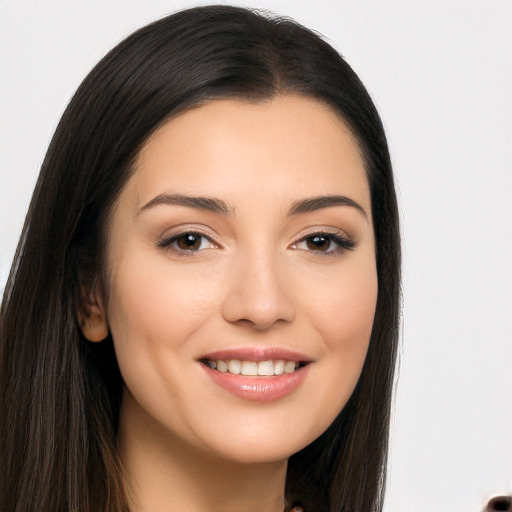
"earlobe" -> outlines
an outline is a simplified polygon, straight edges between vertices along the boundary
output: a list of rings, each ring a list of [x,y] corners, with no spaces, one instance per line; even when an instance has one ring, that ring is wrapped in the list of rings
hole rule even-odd
[[[81,306],[77,312],[77,316],[80,329],[85,338],[92,342],[99,342],[104,340],[108,336],[109,332],[105,309],[98,287],[95,283],[89,293],[84,294]]]

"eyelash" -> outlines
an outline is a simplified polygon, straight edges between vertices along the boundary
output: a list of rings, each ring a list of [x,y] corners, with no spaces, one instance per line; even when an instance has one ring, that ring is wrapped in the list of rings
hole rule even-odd
[[[314,253],[321,256],[336,256],[355,248],[355,243],[347,237],[338,233],[326,232],[322,231],[309,234],[291,245],[293,249],[303,250]],[[206,248],[201,249],[201,246],[205,240],[214,248],[218,247],[209,235],[195,231],[186,231],[158,241],[157,246],[164,249],[170,249],[177,254],[181,256],[194,256]],[[316,250],[309,247],[303,248],[299,247],[299,244],[311,242],[315,243],[313,239],[326,239],[329,243],[327,250]],[[199,247],[195,249],[186,249],[175,246],[180,240],[184,240],[187,237],[196,237],[200,243]]]
[[[180,233],[176,234],[158,241],[157,246],[164,249],[171,249],[177,254],[181,256],[193,256],[197,254],[203,249],[199,248],[195,249],[184,249],[175,246],[180,240],[183,240],[187,237],[195,237],[200,239],[200,247],[204,241],[208,241],[214,248],[218,247],[212,239],[207,235],[203,233],[195,231],[188,231]]]
[[[298,245],[302,243],[307,243],[315,239],[326,239],[329,241],[329,245],[328,249],[324,251],[320,250],[317,251],[308,247],[304,250],[316,253],[321,256],[336,256],[342,254],[343,252],[352,250],[355,248],[355,244],[352,240],[345,236],[343,236],[339,233],[325,232],[314,232],[304,237],[292,245],[293,248],[300,249]],[[333,243],[335,247],[332,247]]]

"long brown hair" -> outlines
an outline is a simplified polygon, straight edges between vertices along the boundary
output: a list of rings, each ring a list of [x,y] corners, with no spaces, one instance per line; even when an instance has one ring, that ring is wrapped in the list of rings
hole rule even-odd
[[[358,143],[365,165],[371,194],[379,289],[375,319],[368,354],[356,389],[340,415],[320,438],[290,458],[285,497],[289,505],[300,502],[307,510],[318,512],[368,512],[381,510],[385,481],[390,405],[396,356],[400,305],[400,250],[397,207],[391,165],[384,131],[376,109],[362,83],[341,56],[317,34],[288,19],[236,7],[214,6],[184,10],[140,29],[107,54],[84,80],[64,113],[44,160],[3,298],[0,321],[0,458],[3,476],[0,480],[0,511],[5,512],[127,512],[116,442],[116,435],[123,385],[110,338],[97,345],[85,341],[76,322],[82,293],[96,279],[104,282],[105,234],[112,205],[132,172],[135,156],[151,133],[173,115],[216,98],[238,98],[257,102],[289,91],[315,98],[330,106],[349,126]]]

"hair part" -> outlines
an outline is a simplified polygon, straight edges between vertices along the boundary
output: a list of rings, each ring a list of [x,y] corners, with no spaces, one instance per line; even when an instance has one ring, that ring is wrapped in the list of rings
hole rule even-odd
[[[371,194],[379,289],[373,331],[361,377],[347,405],[324,434],[290,459],[286,488],[287,504],[301,503],[308,511],[381,511],[385,480],[390,407],[396,357],[400,308],[400,249],[397,206],[387,143],[380,118],[364,86],[344,59],[316,34],[291,20],[237,7],[210,6],[184,10],[139,29],[108,53],[84,80],[63,115],[44,160],[4,295],[0,320],[0,452],[5,472],[0,484],[0,509],[15,512],[37,511],[127,512],[126,491],[116,441],[123,384],[110,337],[100,344],[89,343],[81,334],[76,315],[83,306],[83,295],[99,277],[105,295],[109,293],[105,251],[110,214],[124,185],[134,171],[136,158],[147,139],[162,124],[182,112],[218,98],[233,98],[254,102],[267,101],[279,95],[292,93],[314,98],[328,105],[349,127],[361,150]]]

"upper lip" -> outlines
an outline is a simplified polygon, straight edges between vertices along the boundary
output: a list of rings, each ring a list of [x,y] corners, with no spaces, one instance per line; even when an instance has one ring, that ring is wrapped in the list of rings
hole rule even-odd
[[[201,360],[233,360],[233,359],[249,361],[284,360],[299,362],[313,362],[313,359],[303,354],[293,350],[281,347],[269,347],[253,346],[251,347],[238,347],[216,350],[205,354],[198,359]]]

